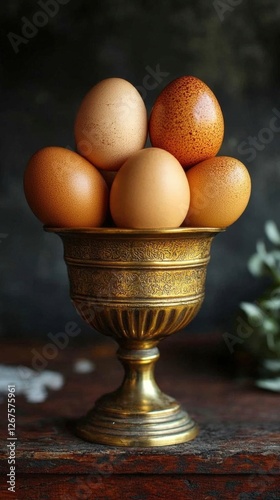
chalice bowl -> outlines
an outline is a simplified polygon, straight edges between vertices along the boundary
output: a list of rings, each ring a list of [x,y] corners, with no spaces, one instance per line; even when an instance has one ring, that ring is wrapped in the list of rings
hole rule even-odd
[[[112,393],[103,395],[85,417],[79,420],[76,429],[78,435],[88,441],[109,445],[149,447],[177,444],[193,439],[198,433],[197,425],[175,399],[163,393],[154,380],[154,365],[159,357],[158,344],[160,340],[184,328],[196,315],[203,301],[207,266],[210,256],[210,249],[213,237],[222,230],[215,228],[187,228],[156,230],[135,230],[112,228],[60,228],[45,228],[61,236],[64,246],[64,256],[68,271],[71,298],[77,310],[89,325],[103,334],[113,337],[119,344],[117,355],[124,367],[124,378],[120,387]]]

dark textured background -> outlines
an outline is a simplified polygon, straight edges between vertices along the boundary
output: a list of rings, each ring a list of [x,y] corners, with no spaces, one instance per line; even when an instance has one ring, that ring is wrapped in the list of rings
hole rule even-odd
[[[254,250],[256,240],[262,236],[264,221],[271,218],[279,222],[280,192],[279,134],[264,133],[265,144],[253,155],[245,154],[239,145],[249,137],[263,134],[262,129],[270,126],[274,108],[279,109],[280,6],[278,0],[260,0],[252,2],[226,0],[218,2],[199,0],[108,1],[65,0],[56,15],[48,18],[45,26],[38,29],[38,33],[19,45],[17,55],[8,39],[9,32],[21,36],[25,18],[44,21],[38,14],[41,2],[10,0],[0,4],[1,46],[1,178],[0,263],[1,271],[0,332],[2,336],[28,336],[64,330],[67,321],[74,320],[87,332],[87,328],[76,314],[69,299],[66,272],[62,257],[62,246],[57,236],[46,234],[26,205],[22,187],[22,176],[29,157],[38,149],[46,145],[74,146],[73,123],[79,104],[86,91],[100,79],[117,75],[141,87],[150,67],[168,73],[154,89],[146,92],[145,101],[149,111],[161,88],[179,75],[192,74],[204,80],[215,92],[223,108],[226,126],[224,143],[221,153],[239,158],[249,169],[253,183],[252,197],[246,212],[241,219],[214,241],[208,274],[206,299],[201,312],[188,330],[195,331],[228,330],[240,300],[255,298],[262,286],[247,273],[246,261]]]

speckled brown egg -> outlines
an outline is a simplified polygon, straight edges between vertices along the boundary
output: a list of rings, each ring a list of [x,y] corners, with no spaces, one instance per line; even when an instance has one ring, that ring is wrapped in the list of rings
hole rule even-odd
[[[117,173],[112,185],[110,193],[110,208],[112,217],[117,227],[136,229],[150,229],[175,228],[181,225],[188,211],[190,199],[190,191],[185,172],[175,157],[166,151],[158,148],[147,148],[136,153],[128,159]]]
[[[217,154],[222,144],[224,133],[224,121],[222,112],[219,104],[214,94],[206,84],[197,78],[192,76],[184,76],[176,79],[166,86],[156,100],[152,110],[149,122],[149,131],[151,142],[153,146],[165,149],[175,156],[185,169],[200,162]]]
[[[43,224],[54,227],[100,227],[105,219],[108,206],[108,188],[106,182],[96,168],[85,159],[73,151],[59,147],[47,147],[40,150],[33,155],[28,164],[24,176],[24,189],[27,202],[34,213]]]
[[[148,125],[147,112],[143,99],[135,87],[126,80],[119,78],[108,78],[95,85],[85,96],[78,111],[75,123],[75,139],[78,152],[97,167],[106,170],[118,170],[130,155],[144,147],[147,137]]]
[[[214,227],[223,228],[228,226],[235,222],[241,215],[244,211],[249,201],[251,190],[251,181],[249,173],[246,167],[238,160],[231,157],[221,156],[206,160],[190,168],[186,173],[188,179],[190,190],[190,205],[188,213],[184,223],[185,226],[199,227]]]

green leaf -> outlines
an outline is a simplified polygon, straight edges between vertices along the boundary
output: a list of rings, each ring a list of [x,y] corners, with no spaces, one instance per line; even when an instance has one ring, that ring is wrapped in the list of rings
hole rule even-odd
[[[274,310],[272,311],[279,310],[280,312],[280,298],[274,297],[272,297],[272,298],[264,300],[261,301],[261,306],[268,310]]]
[[[263,332],[267,334],[268,339],[270,339],[271,343],[271,345],[273,341],[273,346],[274,344],[274,335],[278,333],[279,331],[279,326],[277,322],[271,318],[267,317],[265,318],[264,319],[262,325]]]
[[[256,383],[257,386],[263,389],[266,389],[277,392],[280,392],[280,377],[279,377],[272,379],[273,378],[261,379],[257,380]]]
[[[263,241],[258,241],[256,247],[257,253],[252,255],[248,262],[248,268],[252,275],[259,277],[264,275],[268,273],[273,275],[272,276],[276,281],[280,280],[280,255],[279,251],[267,252],[266,247]],[[279,266],[279,271],[277,270]]]
[[[249,321],[252,326],[259,327],[261,326],[266,315],[265,314],[260,308],[260,307],[255,304],[250,303],[246,302],[241,302],[240,305],[241,310],[247,315]]]
[[[270,220],[265,223],[265,232],[267,236],[267,237],[272,243],[276,245],[280,245],[280,233],[277,226],[275,222],[271,220]]]
[[[264,242],[261,240],[260,240],[256,243],[256,247],[257,253],[261,256],[265,256],[267,253],[266,247]]]
[[[262,256],[261,256],[257,253],[253,255],[252,255],[249,260],[248,263],[248,268],[250,272],[252,275],[257,277],[262,276],[265,274],[266,268],[264,264]]]

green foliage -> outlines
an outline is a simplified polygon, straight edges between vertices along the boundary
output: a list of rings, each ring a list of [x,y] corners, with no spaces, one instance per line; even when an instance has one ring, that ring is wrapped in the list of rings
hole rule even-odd
[[[255,339],[258,345],[264,345],[264,348],[278,357],[280,354],[280,233],[276,225],[273,221],[267,221],[265,225],[265,233],[271,248],[268,250],[264,241],[259,241],[256,246],[256,253],[251,256],[248,263],[249,270],[253,276],[257,277],[268,276],[271,280],[271,285],[265,292],[263,296],[253,303],[243,302],[239,305],[245,315],[249,324],[253,327],[254,331],[252,338],[252,343]],[[260,342],[260,336],[264,342]]]

